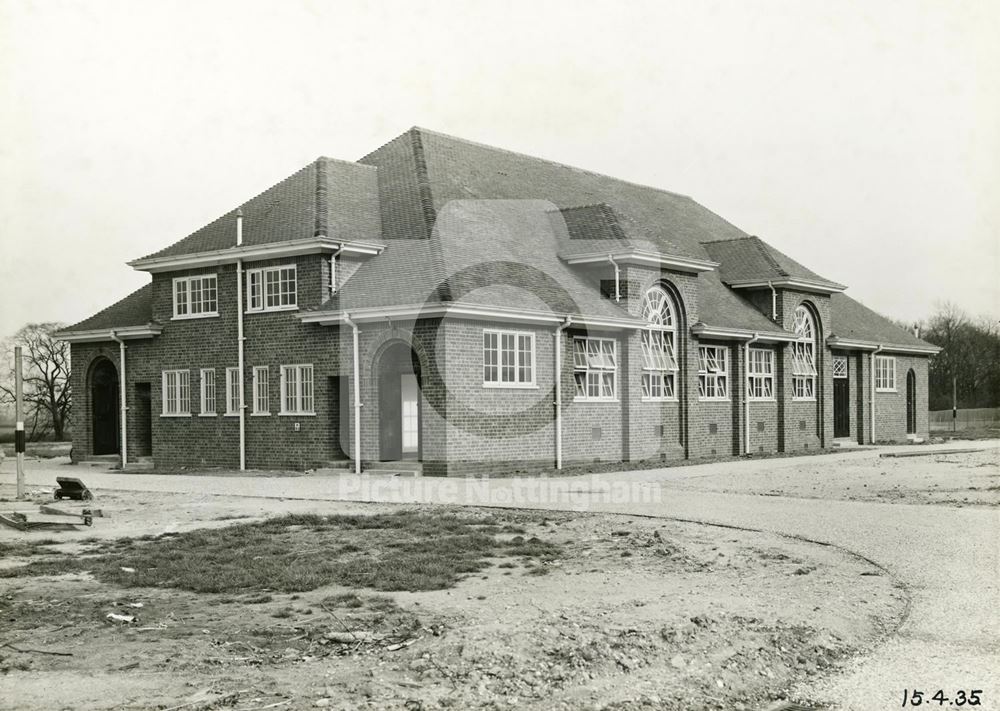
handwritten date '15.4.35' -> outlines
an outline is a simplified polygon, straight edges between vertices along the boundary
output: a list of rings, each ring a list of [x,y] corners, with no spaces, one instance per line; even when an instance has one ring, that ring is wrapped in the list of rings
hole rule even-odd
[[[903,689],[902,707],[916,707],[924,705],[931,706],[954,706],[958,707],[967,706],[980,706],[982,690],[978,689],[969,691],[959,690],[949,697],[944,690],[937,690],[932,695],[930,691],[923,691],[915,689]]]

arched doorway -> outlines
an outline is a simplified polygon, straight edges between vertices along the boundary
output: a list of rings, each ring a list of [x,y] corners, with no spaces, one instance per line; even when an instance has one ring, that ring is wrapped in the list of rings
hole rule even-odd
[[[418,359],[408,344],[398,341],[385,349],[380,357],[378,367],[379,441],[379,460],[384,461],[398,461],[404,459],[421,460],[421,444],[420,367]]]
[[[910,369],[907,374],[906,383],[906,434],[916,434],[916,378],[914,370]]]
[[[92,368],[90,380],[90,390],[92,417],[93,443],[93,455],[120,454],[119,431],[119,386],[117,369],[109,359],[102,358]]]

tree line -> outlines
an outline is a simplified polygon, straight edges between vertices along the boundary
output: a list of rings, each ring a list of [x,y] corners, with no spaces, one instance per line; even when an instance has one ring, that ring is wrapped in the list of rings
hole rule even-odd
[[[938,304],[935,312],[922,326],[920,336],[925,340],[942,348],[941,352],[929,362],[929,410],[943,410],[952,408],[953,383],[959,409],[1000,407],[1000,321],[985,316],[973,318],[953,303]]]

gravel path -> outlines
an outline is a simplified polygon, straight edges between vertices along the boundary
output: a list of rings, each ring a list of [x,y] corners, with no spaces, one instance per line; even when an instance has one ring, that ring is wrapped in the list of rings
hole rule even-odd
[[[659,470],[549,479],[407,479],[382,476],[309,476],[290,478],[141,475],[103,472],[31,461],[27,478],[29,486],[51,486],[56,475],[77,475],[93,488],[312,499],[469,504],[600,511],[696,520],[765,530],[833,544],[854,551],[885,567],[909,589],[912,601],[909,616],[890,640],[842,674],[802,691],[817,701],[845,711],[876,711],[901,707],[904,688],[924,691],[925,701],[940,688],[953,701],[958,690],[982,689],[980,710],[1000,708],[1000,509],[794,498],[699,491],[690,486],[698,478],[801,467],[835,477],[839,463],[877,457],[879,453],[865,450],[841,454],[785,459],[740,461]],[[3,464],[0,483],[13,483],[13,461]],[[996,447],[996,441],[976,445]]]

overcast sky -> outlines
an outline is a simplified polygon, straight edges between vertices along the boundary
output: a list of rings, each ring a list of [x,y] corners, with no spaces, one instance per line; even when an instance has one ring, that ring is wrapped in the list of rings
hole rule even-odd
[[[909,320],[929,314],[938,299],[949,299],[973,313],[1000,317],[1000,50],[1000,4],[994,1],[728,2],[389,2],[135,2],[0,1],[0,336],[39,319],[77,322],[149,280],[123,263],[172,243],[321,155],[355,160],[414,124],[687,194],[830,279],[849,285],[848,293],[886,315]]]

